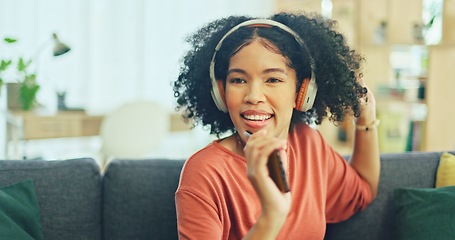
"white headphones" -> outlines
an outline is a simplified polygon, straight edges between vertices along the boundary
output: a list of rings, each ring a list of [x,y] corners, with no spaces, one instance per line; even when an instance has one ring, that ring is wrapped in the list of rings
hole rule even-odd
[[[240,28],[246,26],[255,27],[277,27],[291,34],[299,44],[301,46],[307,50],[310,59],[311,75],[311,79],[304,79],[302,83],[297,96],[295,109],[304,112],[312,108],[317,92],[317,87],[314,70],[315,68],[315,63],[305,43],[294,31],[287,26],[279,22],[268,19],[252,19],[241,23],[235,26],[224,35],[218,43],[216,47],[210,63],[210,75],[212,86],[211,95],[217,107],[220,111],[227,112],[227,108],[224,102],[224,92],[223,87],[217,81],[215,77],[215,59],[217,53],[221,47],[224,40],[231,34]]]

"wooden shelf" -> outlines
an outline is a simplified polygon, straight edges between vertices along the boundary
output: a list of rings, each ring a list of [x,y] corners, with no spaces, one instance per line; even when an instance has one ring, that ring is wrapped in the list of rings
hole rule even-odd
[[[73,137],[93,136],[98,135],[103,116],[91,116],[81,112],[60,112],[51,115],[47,114],[37,114],[33,112],[12,112],[12,114],[16,119],[16,121],[20,121],[22,128],[20,129],[21,133],[21,140],[45,139],[50,138]]]

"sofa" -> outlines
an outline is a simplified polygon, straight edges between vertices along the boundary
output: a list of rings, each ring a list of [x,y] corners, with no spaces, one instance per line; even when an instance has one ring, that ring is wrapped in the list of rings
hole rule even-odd
[[[179,182],[179,175],[185,160],[152,159],[140,160],[117,159],[110,162],[102,172],[94,159],[83,158],[67,160],[0,160],[0,188],[27,179],[32,179],[39,205],[40,220],[45,240],[98,240],[102,239],[111,240],[160,239],[158,240],[177,239],[174,194]],[[430,188],[434,187],[436,174],[441,152],[411,152],[407,153],[381,154],[382,170],[378,196],[366,210],[358,213],[348,220],[337,224],[329,224],[327,228],[326,239],[368,239],[372,240],[395,239],[396,234],[395,219],[392,197],[393,190],[399,187]]]

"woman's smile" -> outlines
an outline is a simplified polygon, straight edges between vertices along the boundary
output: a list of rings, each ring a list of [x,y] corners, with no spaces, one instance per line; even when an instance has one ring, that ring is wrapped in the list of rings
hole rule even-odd
[[[254,130],[253,132],[263,128],[270,122],[274,115],[272,114],[266,113],[259,111],[247,110],[241,114],[241,116],[244,120],[244,124],[247,126],[249,130]]]

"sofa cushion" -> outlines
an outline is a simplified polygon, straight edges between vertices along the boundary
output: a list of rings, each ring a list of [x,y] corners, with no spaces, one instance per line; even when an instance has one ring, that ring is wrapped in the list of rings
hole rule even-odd
[[[0,188],[0,239],[30,239],[43,240],[44,238],[42,231],[40,222],[39,209],[32,180],[27,180],[8,186]]]
[[[455,235],[455,186],[447,186],[449,187],[419,189],[413,188],[399,188],[394,191],[394,196],[397,215],[398,240],[404,239],[423,240],[431,239],[446,240],[453,239]]]
[[[455,155],[451,154],[447,152],[444,152],[441,157],[437,172],[436,185],[436,187],[453,186],[455,186]]]
[[[105,172],[103,180],[103,212],[104,226],[103,233],[105,239],[114,240],[137,239],[157,239],[164,240],[168,239],[172,240],[177,239],[177,228],[174,196],[178,185],[180,173],[184,160],[114,160],[109,163]]]
[[[91,240],[101,240],[101,178],[99,167],[93,159],[75,159],[71,160],[57,160],[53,161],[37,160],[0,160],[0,187],[9,185],[27,179],[32,179],[34,183],[37,199],[39,204],[43,233],[46,240],[78,239]]]
[[[436,171],[441,154],[436,152],[409,152],[405,153],[390,153],[381,155],[381,171],[378,195],[368,207],[363,212],[359,212],[351,218],[341,223],[328,225],[325,239],[329,240],[333,239],[338,240],[349,240],[366,239],[373,240],[396,239],[397,230],[395,220],[395,211],[393,201],[393,191],[399,187],[430,188],[435,186]]]

